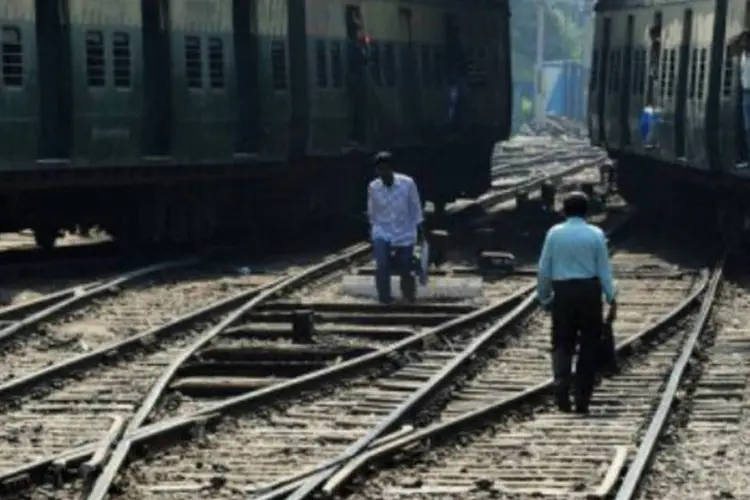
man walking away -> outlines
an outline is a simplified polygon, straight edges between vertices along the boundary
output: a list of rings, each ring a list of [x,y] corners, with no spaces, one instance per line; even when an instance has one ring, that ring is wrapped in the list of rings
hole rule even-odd
[[[375,281],[380,302],[386,304],[391,303],[390,276],[392,262],[397,267],[401,281],[401,289],[404,299],[414,303],[416,291],[413,273],[413,248],[417,240],[423,240],[423,217],[421,201],[416,184],[411,177],[393,171],[390,152],[381,152],[375,156],[375,166],[378,177],[368,185],[368,214],[371,226],[371,235],[376,266]]]
[[[567,220],[551,228],[547,233],[539,262],[538,281],[538,295],[540,302],[552,313],[552,363],[555,385],[555,395],[558,408],[564,412],[571,412],[570,393],[572,383],[571,366],[577,344],[579,349],[576,367],[574,394],[577,413],[587,413],[596,375],[596,363],[602,329],[603,316],[602,290],[610,306],[607,321],[614,321],[616,312],[615,293],[606,239],[601,229],[584,221],[588,208],[588,200],[585,194],[577,192],[568,196],[564,202],[564,210]]]

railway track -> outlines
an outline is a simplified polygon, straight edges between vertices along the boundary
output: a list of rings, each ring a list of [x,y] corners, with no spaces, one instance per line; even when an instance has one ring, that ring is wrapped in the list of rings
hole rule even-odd
[[[691,360],[692,366],[675,391],[678,399],[670,406],[672,412],[659,422],[662,433],[652,432],[652,440],[643,442],[639,450],[643,459],[641,468],[624,481],[616,499],[662,498],[666,500],[689,498],[698,500],[719,498],[736,499],[746,498],[750,492],[748,481],[747,442],[750,422],[747,415],[748,381],[748,338],[746,328],[749,278],[746,269],[735,273],[730,272],[721,287],[706,331],[698,340],[698,352]]]
[[[278,394],[294,394],[309,386],[317,392],[316,376],[327,371],[344,376],[351,371],[351,381],[343,387],[354,397],[365,397],[363,380],[354,374],[362,364],[371,363],[370,375],[384,378],[390,372],[402,372],[405,364],[431,370],[456,349],[471,344],[484,324],[523,302],[527,309],[533,275],[520,273],[495,282],[479,304],[437,303],[387,310],[334,296],[337,285],[334,281],[368,250],[359,246],[328,262],[299,272],[295,277],[278,279],[277,273],[261,273],[254,283],[239,279],[244,292],[232,295],[227,285],[195,286],[197,295],[166,287],[160,292],[153,285],[133,295],[129,313],[118,315],[115,303],[127,294],[121,293],[89,308],[87,312],[107,320],[109,313],[123,321],[119,339],[92,340],[79,355],[58,356],[50,366],[40,366],[54,357],[54,350],[25,341],[15,353],[20,367],[11,379],[0,387],[0,396],[19,395],[0,415],[9,447],[0,447],[0,487],[7,495],[78,498],[92,486],[92,498],[104,497],[132,446],[160,429],[202,426],[225,409],[263,403]],[[305,322],[313,312],[318,320],[314,342],[308,337]],[[68,473],[81,462],[80,479],[69,481]],[[424,351],[434,344],[434,352],[412,359],[406,353]],[[277,423],[282,437],[293,437],[283,432],[284,423]],[[119,476],[115,488],[130,470]],[[98,482],[92,481],[103,466]],[[217,299],[210,305],[204,305],[209,298]],[[450,343],[442,343],[442,331]],[[38,337],[47,336],[47,327]],[[257,290],[246,290],[255,283]],[[205,306],[196,311],[197,302]]]
[[[189,387],[193,392],[226,395],[228,382],[220,380],[184,383],[177,368],[190,359],[190,354],[206,344],[196,345],[172,362],[174,378],[162,377],[131,420],[122,440],[87,498],[105,498],[111,490],[126,498],[190,498],[204,490],[213,488],[218,470],[232,469],[232,474],[220,474],[230,492],[237,477],[254,488],[273,488],[273,483],[283,486],[294,477],[288,462],[289,455],[301,457],[297,467],[312,466],[324,456],[332,456],[382,416],[397,407],[409,395],[403,391],[441,373],[447,377],[487,344],[496,334],[533,307],[533,273],[518,273],[486,284],[496,299],[488,304],[424,304],[404,311],[380,310],[378,317],[393,325],[396,320],[413,328],[421,326],[415,333],[388,346],[350,360],[339,360],[331,366],[285,381],[273,380],[274,384],[218,402],[206,405],[201,399],[184,401],[184,393]],[[169,451],[161,464],[150,459],[147,473],[137,463],[120,471],[126,458],[139,455],[140,443],[160,435],[198,427],[201,436],[205,425],[225,413],[253,406],[264,409],[229,421],[222,421],[209,449],[193,442]],[[191,371],[203,364],[202,374],[230,372],[236,375],[249,368],[246,359],[258,361],[258,345],[241,350],[243,362],[232,365],[233,360],[216,360],[213,354],[226,344],[227,338],[221,338],[193,359]],[[254,304],[256,313],[296,310],[303,296],[309,298],[303,307],[324,313],[356,308],[346,304],[319,303],[317,296],[304,289],[298,291],[297,304],[289,305],[289,301]],[[356,303],[359,320],[375,312],[372,307]],[[168,387],[171,380],[171,387],[182,391],[180,404],[174,405]],[[465,354],[454,368],[446,372],[443,367],[465,349]],[[250,470],[236,467],[238,447],[244,455],[239,462],[256,465]],[[274,403],[280,397],[292,395],[285,408],[277,408]],[[436,316],[440,325],[422,323],[426,314]],[[82,459],[93,450],[81,449],[73,461]],[[252,376],[241,383],[256,384],[258,377]],[[329,295],[324,282],[318,293]],[[276,370],[285,365],[275,360]],[[236,312],[231,315],[238,319],[243,314]],[[245,385],[239,388],[245,391],[253,388]],[[375,412],[368,419],[363,412]],[[514,307],[511,317],[504,315]],[[298,426],[309,426],[307,432]]]
[[[625,488],[630,479],[621,477],[632,459],[628,474],[636,474],[644,452],[633,453],[633,447],[653,446],[660,420],[668,413],[670,398],[674,397],[673,378],[681,376],[703,328],[722,274],[722,264],[717,264],[712,273],[698,271],[697,263],[674,269],[672,259],[626,251],[614,255],[613,263],[625,261],[644,273],[618,271],[620,313],[615,336],[624,362],[619,373],[602,381],[594,396],[590,416],[561,415],[544,396],[551,390],[548,353],[548,321],[545,314],[534,316],[520,329],[515,340],[490,359],[478,375],[470,376],[435,404],[422,410],[431,425],[408,433],[342,462],[337,471],[316,483],[328,495],[348,490],[351,498],[519,498],[546,496],[561,498],[604,498],[616,491],[620,478]],[[289,499],[307,497],[301,493]]]
[[[9,470],[61,449],[67,449],[107,431],[114,417],[128,416],[128,411],[137,405],[150,384],[206,325],[219,320],[223,314],[261,292],[263,288],[281,280],[297,266],[311,262],[289,259],[285,267],[267,265],[247,274],[226,274],[226,263],[195,261],[177,261],[140,270],[94,288],[106,292],[119,285],[111,296],[97,299],[50,323],[42,323],[53,309],[63,310],[76,305],[76,300],[90,299],[84,292],[7,328],[2,339],[8,342],[0,358],[5,376],[0,386],[3,408],[0,418],[3,440],[14,445],[0,447],[0,469]],[[123,287],[125,280],[147,277],[148,281]],[[306,259],[318,260],[313,254]]]

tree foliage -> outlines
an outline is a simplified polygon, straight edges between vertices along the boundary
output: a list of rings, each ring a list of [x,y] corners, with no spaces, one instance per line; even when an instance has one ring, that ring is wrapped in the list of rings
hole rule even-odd
[[[545,17],[544,60],[577,59],[581,58],[581,52],[583,41],[583,30],[579,2],[570,0],[544,1]],[[537,34],[537,3],[532,0],[510,0],[513,62],[513,72],[514,80],[533,80],[534,68],[536,60]]]

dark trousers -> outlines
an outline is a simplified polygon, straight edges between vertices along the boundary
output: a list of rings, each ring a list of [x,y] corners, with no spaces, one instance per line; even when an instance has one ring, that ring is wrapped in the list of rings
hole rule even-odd
[[[388,241],[381,239],[375,239],[373,242],[373,249],[376,265],[375,280],[380,303],[391,303],[391,266],[395,265],[400,276],[400,286],[403,297],[412,303],[415,299],[415,279],[412,272],[413,246],[393,246]]]
[[[744,130],[745,154],[745,161],[750,160],[750,90],[743,90],[742,95],[742,110]]]
[[[569,395],[572,387],[577,405],[587,407],[592,396],[596,373],[596,362],[603,319],[602,291],[598,279],[583,279],[553,282],[554,300],[552,306],[552,361],[555,384],[555,394],[559,404],[569,404]],[[576,351],[578,345],[575,382],[572,380],[571,369],[573,355]]]

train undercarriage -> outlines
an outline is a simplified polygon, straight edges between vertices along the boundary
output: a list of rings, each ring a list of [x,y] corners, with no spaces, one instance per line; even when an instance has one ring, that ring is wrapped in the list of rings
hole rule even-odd
[[[307,158],[303,161],[238,167],[232,166],[203,167],[193,176],[186,169],[178,174],[173,171],[135,182],[115,171],[111,177],[98,178],[86,183],[77,178],[68,184],[41,186],[38,181],[25,186],[6,183],[0,194],[0,231],[8,232],[31,229],[39,247],[53,248],[57,237],[65,232],[85,235],[91,228],[99,228],[127,248],[195,244],[218,240],[251,242],[282,234],[289,234],[318,225],[323,229],[361,226],[363,237],[366,233],[366,185],[374,176],[372,155],[355,152],[338,158]],[[490,186],[489,158],[491,144],[478,145],[474,143],[431,150],[394,151],[395,169],[413,176],[417,182],[424,201],[431,201],[437,210],[460,196],[479,196]]]
[[[729,251],[742,251],[750,247],[750,183],[740,178],[703,172],[687,172],[684,166],[670,165],[647,158],[623,155],[616,160],[616,183],[618,193],[629,203],[637,207],[644,216],[672,222],[688,229],[706,229],[726,244]]]

